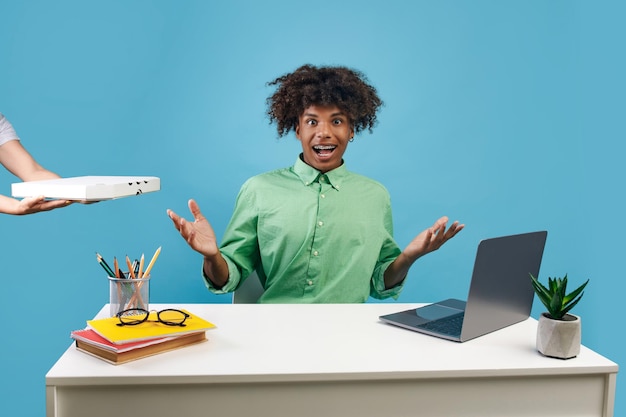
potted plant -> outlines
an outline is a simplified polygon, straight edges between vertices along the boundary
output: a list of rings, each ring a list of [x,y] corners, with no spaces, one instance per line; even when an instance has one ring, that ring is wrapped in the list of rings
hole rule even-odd
[[[564,359],[576,357],[580,353],[581,337],[581,317],[568,313],[580,300],[584,294],[583,290],[590,280],[588,280],[569,294],[567,292],[567,274],[562,278],[548,278],[548,286],[543,285],[531,274],[532,283],[535,293],[548,311],[541,314],[538,325],[536,342],[538,351],[546,356]]]

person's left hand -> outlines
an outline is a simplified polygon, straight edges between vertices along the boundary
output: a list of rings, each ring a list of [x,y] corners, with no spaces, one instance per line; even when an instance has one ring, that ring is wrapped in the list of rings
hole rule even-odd
[[[39,212],[52,210],[58,208],[65,207],[73,202],[66,200],[46,200],[44,196],[39,196],[37,197],[28,197],[21,200],[19,202],[17,205],[15,214],[20,215],[30,214]]]
[[[404,252],[413,261],[429,253],[439,249],[443,244],[453,237],[464,228],[464,224],[461,224],[457,221],[453,222],[446,231],[448,217],[444,216],[439,219],[430,227],[423,231],[413,239],[405,249]]]

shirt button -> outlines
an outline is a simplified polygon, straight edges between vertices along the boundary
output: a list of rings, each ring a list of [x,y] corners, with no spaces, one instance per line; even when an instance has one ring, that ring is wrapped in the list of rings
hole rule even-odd
[[[325,194],[321,194],[320,196],[321,198],[325,198]]]
[[[312,280],[308,280],[307,283],[310,287],[311,286],[313,285],[313,281]]]
[[[319,221],[318,224],[319,226],[323,226],[324,222],[323,224],[323,221]]]
[[[316,249],[313,253],[314,256],[318,256],[319,254],[319,253]]]

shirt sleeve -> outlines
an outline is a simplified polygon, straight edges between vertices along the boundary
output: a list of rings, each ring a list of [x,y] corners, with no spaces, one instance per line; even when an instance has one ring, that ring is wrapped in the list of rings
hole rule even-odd
[[[401,251],[397,244],[393,238],[393,225],[391,205],[388,199],[383,218],[384,223],[384,227],[387,232],[387,236],[382,243],[379,258],[376,264],[372,277],[370,289],[370,296],[376,299],[383,299],[391,297],[397,300],[403,288],[405,279],[395,286],[385,290],[385,285],[384,276],[385,272],[391,263],[400,255]]]
[[[219,289],[215,288],[203,271],[202,275],[209,290],[216,294],[224,294],[236,290],[243,278],[249,276],[260,262],[260,256],[258,246],[257,226],[258,222],[258,212],[254,194],[254,181],[248,180],[242,187],[237,198],[234,210],[220,246],[220,252],[228,264],[229,272],[229,278],[225,285]]]
[[[371,283],[370,296],[376,299],[383,299],[391,297],[394,299],[398,298],[404,286],[406,279],[401,281],[400,283],[393,287],[385,290],[384,274],[391,263],[396,259],[399,254],[399,247],[397,253],[392,259],[391,259],[377,265],[373,275]]]
[[[18,136],[10,122],[5,118],[5,116],[0,113],[0,146],[9,141],[14,140],[19,140]]]
[[[225,285],[221,288],[216,288],[206,274],[205,275],[203,264],[201,268],[201,273],[204,280],[206,286],[209,291],[215,294],[226,294],[232,292],[237,289],[238,285],[241,280],[241,276],[238,272],[236,267],[231,260],[224,256],[229,268],[229,278]]]

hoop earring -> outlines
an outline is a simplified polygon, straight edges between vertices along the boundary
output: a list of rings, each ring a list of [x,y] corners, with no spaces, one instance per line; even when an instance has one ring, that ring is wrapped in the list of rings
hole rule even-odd
[[[354,137],[351,137],[349,140],[349,142],[353,142],[354,141]]]

